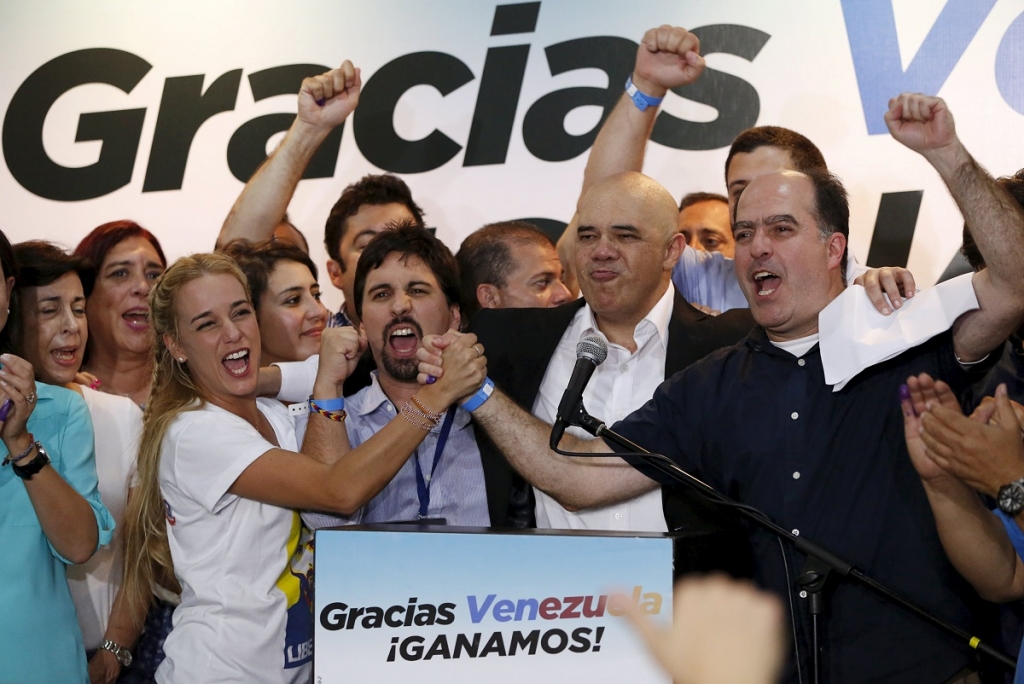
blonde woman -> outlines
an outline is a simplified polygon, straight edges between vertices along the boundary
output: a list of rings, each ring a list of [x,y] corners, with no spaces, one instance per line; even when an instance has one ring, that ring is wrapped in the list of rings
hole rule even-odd
[[[139,483],[128,506],[126,540],[126,592],[135,597],[148,597],[152,580],[161,573],[173,573],[182,588],[182,599],[164,647],[166,657],[157,672],[157,682],[306,682],[310,677],[312,621],[305,574],[309,563],[298,543],[300,522],[296,509],[332,510],[345,514],[355,511],[385,486],[424,437],[427,419],[394,422],[357,449],[350,449],[339,404],[343,381],[358,359],[360,343],[352,330],[325,331],[308,426],[300,454],[292,421],[282,403],[255,398],[261,354],[260,336],[244,275],[227,256],[201,253],[175,261],[154,287],[149,300],[156,340],[153,390],[145,413],[139,460]],[[480,386],[486,374],[485,361],[465,343],[447,350],[446,369],[455,372],[418,393],[416,411],[435,415]]]

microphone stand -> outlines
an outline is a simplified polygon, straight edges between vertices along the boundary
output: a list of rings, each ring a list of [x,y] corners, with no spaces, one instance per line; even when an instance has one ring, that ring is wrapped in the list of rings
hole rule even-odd
[[[733,508],[758,526],[788,543],[807,557],[807,562],[797,583],[808,595],[812,624],[814,679],[815,684],[821,681],[818,626],[824,608],[823,588],[831,572],[853,579],[878,594],[963,641],[971,648],[997,661],[1012,672],[1016,667],[1016,662],[1005,654],[951,623],[932,614],[805,537],[796,535],[778,525],[759,509],[739,503],[688,473],[664,455],[652,453],[612,430],[602,421],[589,415],[581,400],[570,424],[575,425],[628,451],[628,454],[609,454],[613,456],[634,456],[665,474],[675,481],[684,484],[714,502]],[[570,455],[591,456],[595,454],[575,454],[559,451]]]

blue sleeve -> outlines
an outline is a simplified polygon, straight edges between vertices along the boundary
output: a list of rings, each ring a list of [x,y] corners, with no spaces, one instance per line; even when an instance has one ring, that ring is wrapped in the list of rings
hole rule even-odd
[[[997,509],[993,511],[997,517],[1001,520],[1007,532],[1011,542],[1019,558],[1024,559],[1024,531],[1018,526],[1016,522],[1001,510]]]
[[[748,306],[735,274],[734,261],[718,252],[706,252],[688,247],[684,250],[673,270],[672,277],[673,284],[685,300],[694,304],[699,304],[721,312]]]
[[[46,433],[36,436],[50,455],[53,466],[61,477],[88,502],[94,513],[98,528],[98,547],[110,543],[115,525],[114,520],[100,498],[95,462],[94,437],[92,422],[84,399],[73,391],[64,390],[56,400],[64,403],[63,410],[55,411],[50,420]],[[60,555],[51,545],[51,552],[67,564],[72,564]]]

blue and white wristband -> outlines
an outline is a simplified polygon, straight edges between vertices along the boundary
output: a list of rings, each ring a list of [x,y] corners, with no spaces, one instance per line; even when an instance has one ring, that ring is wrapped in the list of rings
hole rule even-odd
[[[467,400],[461,404],[462,408],[470,412],[474,411],[489,399],[494,390],[495,386],[491,379],[488,376],[479,390]]]
[[[631,99],[635,105],[640,111],[644,111],[649,107],[655,107],[661,104],[664,98],[657,98],[647,95],[641,91],[633,84],[631,74],[627,78],[625,86],[626,93]]]
[[[308,401],[311,407],[314,404],[321,409],[332,412],[337,412],[343,410],[345,406],[345,402],[344,397],[339,397],[331,399],[314,399],[311,395]]]

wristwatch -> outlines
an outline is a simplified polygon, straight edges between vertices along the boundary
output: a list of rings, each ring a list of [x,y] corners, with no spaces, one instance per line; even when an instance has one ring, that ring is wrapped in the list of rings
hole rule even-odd
[[[115,656],[121,667],[126,669],[131,666],[133,659],[132,655],[129,649],[125,648],[110,640],[105,640],[99,648],[110,652]]]
[[[997,504],[999,509],[1007,515],[1013,517],[1019,514],[1024,508],[1024,478],[1002,486],[999,490],[997,496]]]
[[[37,441],[33,443],[37,450],[37,455],[30,461],[23,465],[19,465],[15,462],[11,462],[14,474],[23,480],[29,480],[45,466],[50,463],[49,457],[42,445]]]

